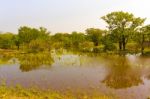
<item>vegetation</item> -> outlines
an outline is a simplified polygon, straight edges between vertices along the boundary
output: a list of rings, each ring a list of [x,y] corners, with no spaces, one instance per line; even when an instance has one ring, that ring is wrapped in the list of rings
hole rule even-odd
[[[53,35],[52,35],[48,32],[46,28],[41,27],[38,29],[25,26],[19,28],[18,30],[18,34],[8,33],[1,33],[0,36],[0,48],[3,49],[19,50],[25,52],[30,53],[34,53],[46,51],[50,51],[51,49],[55,49],[55,50],[59,49],[63,49],[79,51],[84,52],[96,52],[94,53],[108,52],[110,51],[115,53],[119,51],[120,52],[131,52],[136,53],[140,52],[143,54],[148,52],[144,52],[145,46],[148,50],[146,51],[149,51],[150,41],[150,35],[149,37],[150,31],[150,25],[143,26],[145,20],[144,18],[136,17],[132,14],[127,12],[117,11],[119,12],[112,12],[102,17],[102,18],[108,25],[107,31],[102,29],[90,28],[86,29],[85,33],[76,32],[68,33],[57,33]],[[132,48],[138,49],[136,51],[131,49]]]
[[[53,91],[42,91],[38,89],[34,88],[28,89],[23,88],[19,86],[15,87],[6,87],[5,85],[1,85],[3,86],[0,86],[0,99],[112,99],[114,98],[109,96],[103,95],[92,95],[92,96],[82,93],[84,94],[81,94],[75,95],[70,92],[65,93],[63,94],[59,92]]]
[[[107,15],[102,17],[108,25],[109,32],[116,38],[116,40],[119,44],[119,49],[122,50],[122,48],[125,52],[127,41],[128,43],[128,40],[135,32],[137,28],[138,27],[142,25],[144,23],[145,19],[142,19],[138,17],[139,18],[134,17],[134,15],[132,14],[128,14],[130,13],[119,11],[121,12],[113,12]]]
[[[40,68],[41,65],[52,67],[50,65],[54,62],[51,53],[54,51],[60,51],[64,49],[68,51],[72,51],[84,53],[93,53],[97,55],[100,53],[122,54],[131,53],[137,53],[146,54],[146,55],[150,54],[150,25],[144,25],[145,18],[136,17],[132,14],[127,12],[117,11],[119,12],[112,12],[102,17],[101,17],[108,25],[106,30],[102,29],[94,28],[90,28],[86,29],[83,33],[75,31],[71,33],[55,33],[53,36],[45,27],[35,28],[23,26],[18,29],[18,34],[8,33],[0,33],[0,63],[9,61],[14,55],[20,63],[20,68],[23,72],[27,72],[34,69]],[[0,99],[38,99],[95,99],[109,99],[113,98],[103,95],[97,95],[79,94],[75,95],[71,93],[64,94],[60,92],[50,91],[44,91],[36,89],[26,89],[19,87],[15,88],[15,87],[11,88],[4,85],[0,86]],[[124,65],[126,62],[123,56],[122,60],[116,59],[121,62],[118,64],[112,64],[115,69],[111,71],[111,72],[103,81],[103,83],[112,88],[118,89],[122,88],[126,88],[134,85],[138,85],[141,83],[143,83],[140,77],[140,74],[136,73],[136,71],[132,70],[128,64]],[[127,79],[124,75],[130,76]],[[12,61],[13,62],[17,61],[14,58]]]

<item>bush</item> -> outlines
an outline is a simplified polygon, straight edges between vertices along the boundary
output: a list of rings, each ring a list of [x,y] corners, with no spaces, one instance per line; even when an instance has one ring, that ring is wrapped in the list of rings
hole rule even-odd
[[[93,42],[86,41],[84,42],[79,44],[79,49],[82,51],[87,52],[91,52],[93,50],[94,44]]]
[[[107,51],[112,51],[116,50],[116,46],[110,41],[106,41],[104,44],[104,48],[102,49],[106,52]]]
[[[50,45],[44,40],[36,39],[37,40],[32,40],[29,44],[28,48],[28,52],[32,52],[35,53],[44,51],[48,48],[49,48]]]
[[[94,47],[93,50],[94,53],[98,53],[102,52],[103,46],[97,46],[99,47]]]

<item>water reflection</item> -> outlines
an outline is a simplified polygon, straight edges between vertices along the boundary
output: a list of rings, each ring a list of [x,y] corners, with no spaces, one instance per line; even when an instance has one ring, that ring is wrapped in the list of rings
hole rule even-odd
[[[22,54],[16,53],[17,54],[13,53],[0,53],[0,64],[18,64],[20,65],[20,69],[23,73],[24,72],[30,71],[41,67],[47,66],[45,67],[51,67],[51,66],[54,62],[53,57],[52,59],[51,53],[47,52],[42,52],[44,53],[29,53],[25,54],[27,53]]]
[[[78,54],[66,53],[62,55],[54,53],[38,53],[34,54],[29,52],[28,54],[24,54],[10,55],[12,54],[3,55],[0,59],[8,62],[12,62],[12,65],[3,63],[0,67],[0,80],[2,78],[6,79],[8,85],[12,86],[18,84],[19,84],[25,87],[36,85],[40,88],[49,88],[60,91],[64,91],[69,88],[73,91],[80,89],[86,91],[93,92],[93,90],[98,90],[99,93],[113,94],[117,95],[121,97],[121,99],[144,99],[150,94],[150,62],[149,64],[150,58],[144,58],[131,55],[124,56],[110,55],[101,54],[101,55],[77,53]],[[18,59],[19,62],[15,61]],[[134,93],[134,98],[132,96]]]
[[[31,54],[26,54],[20,55],[19,54],[18,59],[20,62],[20,70],[22,70],[24,72],[30,71],[38,68],[42,66],[46,66],[50,67],[51,65],[54,61],[52,57],[51,58],[51,54],[47,53],[39,53],[35,54],[29,53]]]
[[[113,60],[110,60],[109,63],[109,71],[110,71],[108,75],[106,77],[102,82],[106,84],[108,86],[112,88],[118,89],[131,87],[134,86],[138,86],[138,85],[143,83],[143,82],[141,78],[141,73],[140,69],[139,69],[136,67],[132,66],[133,64],[131,65],[127,59],[125,58],[127,57],[116,57],[118,58],[113,57]]]

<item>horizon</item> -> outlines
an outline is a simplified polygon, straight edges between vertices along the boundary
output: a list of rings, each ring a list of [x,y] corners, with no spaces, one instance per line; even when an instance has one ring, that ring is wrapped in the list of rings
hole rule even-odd
[[[0,31],[3,32],[11,32],[16,34],[18,32],[18,28],[22,26],[27,26],[36,28],[41,27],[41,26],[46,28],[53,34],[60,32],[61,33],[70,33],[74,31],[80,32],[84,32],[87,28],[97,28],[104,29],[106,28],[106,24],[100,17],[105,15],[111,12],[118,11],[122,11],[132,13],[137,17],[146,18],[145,24],[150,24],[150,15],[148,12],[150,1],[147,0],[143,1],[133,1],[125,0],[127,1],[116,0],[118,1],[108,0],[104,1],[100,0],[75,0],[77,1],[71,0],[64,0],[60,1],[56,0],[42,0],[44,1],[38,0],[32,0],[28,1],[28,0],[24,1],[16,0],[11,1],[9,0],[4,0],[6,1],[1,1],[0,6],[1,6],[0,13],[1,11],[0,22]]]

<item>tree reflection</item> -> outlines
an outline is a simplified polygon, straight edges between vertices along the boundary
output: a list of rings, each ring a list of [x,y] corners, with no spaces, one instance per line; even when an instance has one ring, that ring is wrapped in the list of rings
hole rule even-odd
[[[42,66],[51,66],[51,65],[54,61],[52,57],[51,58],[51,54],[47,53],[37,53],[35,54],[31,53],[29,54],[19,55],[18,60],[19,58],[20,64],[20,69],[24,72],[30,71],[41,67]]]
[[[109,67],[110,65],[109,69],[110,67],[110,72],[106,78],[102,81],[104,83],[108,86],[112,88],[118,89],[132,87],[132,86],[136,86],[144,82],[142,81],[141,77],[141,74],[139,70],[140,69],[135,68],[135,67],[130,65],[128,61],[125,57],[119,57],[114,59],[110,62]]]

